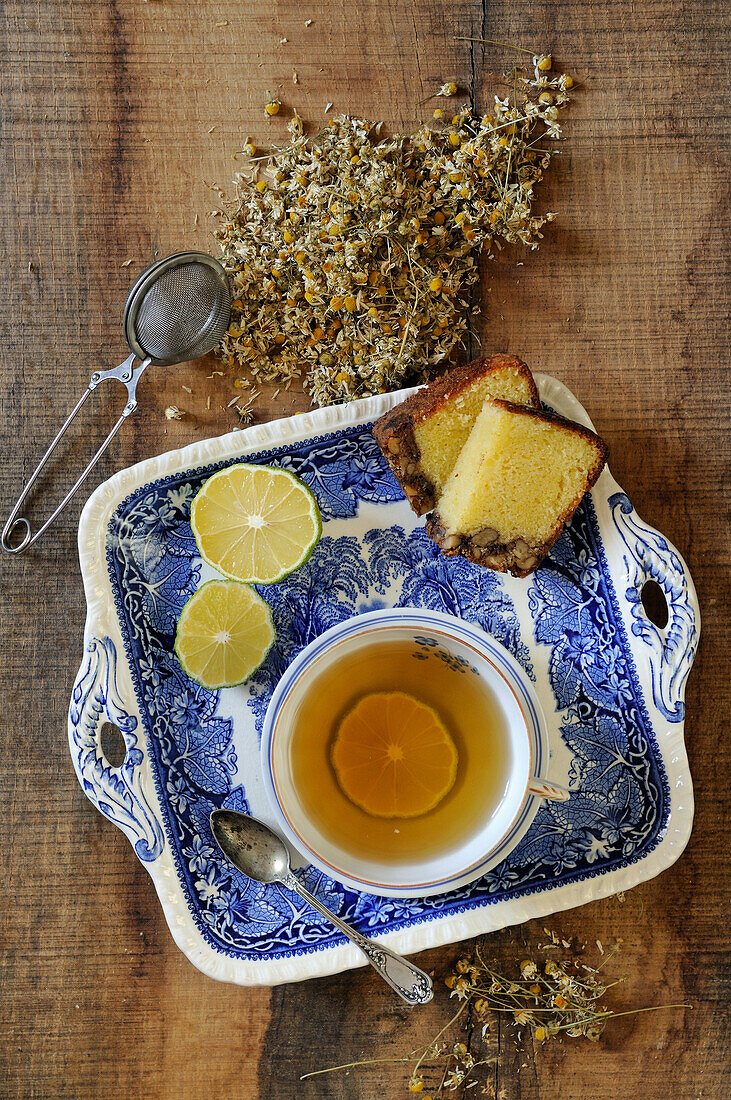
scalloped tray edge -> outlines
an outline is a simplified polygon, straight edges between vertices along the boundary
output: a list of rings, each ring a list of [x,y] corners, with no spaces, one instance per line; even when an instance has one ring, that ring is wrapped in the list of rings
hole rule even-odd
[[[403,391],[312,411],[201,441],[142,461],[115,474],[92,493],[81,514],[78,539],[79,557],[87,604],[84,644],[85,653],[94,639],[107,635],[122,643],[105,566],[106,527],[113,511],[135,488],[169,474],[257,451],[267,446],[300,441],[320,433],[374,419],[415,391]],[[669,868],[681,855],[690,837],[694,811],[693,792],[684,739],[684,721],[664,725],[662,737],[657,733],[673,801],[667,828],[651,854],[614,871],[598,871],[580,881],[537,890],[528,896],[497,901],[461,914],[436,917],[378,937],[395,950],[408,954],[555,914],[629,889]],[[245,961],[217,952],[203,940],[190,919],[182,894],[176,895],[175,870],[169,847],[167,843],[154,861],[142,860],[153,882],[174,941],[197,968],[214,979],[246,985],[270,985],[328,975],[367,964],[363,955],[351,944],[321,949],[302,957]],[[542,399],[570,418],[593,428],[590,418],[573,393],[557,379],[536,372],[535,376]],[[660,536],[683,569],[697,639],[700,633],[700,610],[690,573],[676,547],[633,513],[647,534]],[[624,492],[606,467],[591,494],[598,512],[614,494]],[[139,785],[151,807],[157,807],[157,797],[146,750],[139,766]],[[142,728],[132,682],[120,658],[119,678],[125,682],[120,694]],[[70,716],[69,733],[72,761],[83,790],[101,813],[105,812],[85,785],[75,757]],[[692,655],[678,694],[682,703]],[[645,691],[647,709],[663,718]],[[632,638],[630,621],[625,617],[628,638]]]

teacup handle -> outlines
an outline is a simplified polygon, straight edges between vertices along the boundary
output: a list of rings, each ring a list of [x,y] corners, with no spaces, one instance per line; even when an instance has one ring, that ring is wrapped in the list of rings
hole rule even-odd
[[[528,791],[533,794],[551,801],[567,801],[570,797],[570,791],[566,788],[560,785],[542,780],[537,777],[531,777],[528,784]]]

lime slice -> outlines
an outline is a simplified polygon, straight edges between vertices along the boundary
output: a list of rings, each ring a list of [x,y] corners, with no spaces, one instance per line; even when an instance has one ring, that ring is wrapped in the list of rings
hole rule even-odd
[[[239,464],[221,471],[207,480],[194,500],[191,509],[191,524],[201,556],[211,565],[228,578],[249,583],[270,584],[280,580],[307,561],[319,539],[322,528],[319,510],[314,497],[305,484],[292,474],[282,469],[250,464]]]
[[[206,688],[228,687],[245,682],[263,662],[275,639],[275,631],[269,606],[253,589],[241,583],[227,580],[214,580],[206,583],[185,603],[177,625],[175,651],[185,672]]]

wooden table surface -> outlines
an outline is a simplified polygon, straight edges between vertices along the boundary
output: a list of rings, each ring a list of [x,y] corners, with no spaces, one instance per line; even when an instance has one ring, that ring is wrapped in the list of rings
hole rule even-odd
[[[623,938],[617,1007],[685,1001],[693,1008],[624,1017],[608,1027],[600,1044],[552,1043],[517,1054],[510,1026],[500,1028],[486,1094],[505,1098],[718,1098],[729,1095],[723,1025],[728,861],[728,793],[727,528],[723,488],[728,473],[727,298],[722,233],[727,224],[727,7],[722,0],[509,0],[355,0],[351,4],[279,0],[190,4],[184,0],[6,0],[2,16],[6,61],[0,76],[5,123],[1,226],[7,249],[2,347],[2,514],[92,371],[125,357],[120,316],[131,278],[155,256],[190,246],[215,250],[208,213],[217,201],[210,183],[229,184],[242,142],[282,140],[292,106],[311,122],[322,121],[326,104],[398,127],[409,127],[432,106],[416,106],[445,80],[455,79],[480,109],[490,102],[498,74],[520,56],[500,47],[454,40],[458,34],[552,50],[557,64],[578,81],[564,145],[545,182],[542,203],[560,213],[536,254],[507,249],[482,280],[482,348],[519,353],[532,367],[559,376],[575,391],[610,444],[612,470],[643,516],[676,543],[694,575],[704,619],[700,651],[688,685],[686,735],[697,805],[694,834],[677,865],[631,892],[554,917],[549,926],[586,944]],[[77,500],[31,554],[3,562],[0,664],[6,712],[1,734],[2,1016],[0,1095],[10,1097],[393,1098],[407,1096],[403,1066],[391,1065],[298,1081],[310,1069],[367,1058],[396,1057],[429,1040],[449,1017],[445,991],[418,1013],[404,1009],[369,970],[268,990],[219,985],[199,974],[175,947],[148,876],[123,836],[90,807],[77,784],[66,745],[66,710],[80,656],[85,609],[76,551]],[[100,466],[99,479],[139,459],[233,428],[231,375],[210,381],[211,362],[150,371],[140,390],[140,409]],[[106,429],[117,394],[99,392],[97,405],[64,455],[64,476]],[[543,921],[486,937],[483,950],[505,964],[536,948]],[[257,401],[260,421],[307,408],[307,398],[295,391]],[[442,979],[460,948],[424,952],[419,961]],[[267,123],[261,107],[270,89],[286,104],[281,117]],[[170,402],[190,411],[180,423],[163,419]]]

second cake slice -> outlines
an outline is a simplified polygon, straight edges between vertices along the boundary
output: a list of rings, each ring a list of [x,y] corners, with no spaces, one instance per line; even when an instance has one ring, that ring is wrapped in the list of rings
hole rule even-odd
[[[426,386],[380,418],[373,427],[373,434],[414,511],[420,515],[434,508],[474,424],[486,398],[500,398],[535,409],[541,408],[535,382],[526,364],[514,356],[497,354],[456,368]]]
[[[447,554],[459,554],[481,565],[522,577],[533,571],[548,552],[587,490],[595,483],[607,459],[608,449],[604,441],[589,429],[553,414],[539,412],[505,401],[487,399],[439,499],[436,510],[427,518],[426,532]]]

